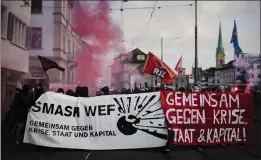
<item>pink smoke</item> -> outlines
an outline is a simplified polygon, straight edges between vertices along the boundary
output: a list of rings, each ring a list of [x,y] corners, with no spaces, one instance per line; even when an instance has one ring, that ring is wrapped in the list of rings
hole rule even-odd
[[[91,39],[92,43],[83,48],[82,52],[76,54],[76,59],[78,66],[76,69],[76,78],[79,84],[78,85],[91,87],[94,86],[96,79],[102,76],[102,71],[105,69],[104,66],[105,61],[101,58],[96,58],[98,57],[107,56],[111,48],[120,52],[124,50],[121,42],[122,40],[120,28],[115,24],[110,21],[109,14],[109,3],[106,1],[99,1],[96,5],[96,9],[91,8],[89,5],[84,5],[76,2],[76,11],[75,18],[76,16],[75,23],[76,23],[75,32],[82,37],[87,39]],[[95,13],[98,9],[99,14]]]
[[[254,86],[252,82],[251,81],[253,73],[254,72],[250,69],[247,68],[252,64],[249,63],[249,59],[247,58],[239,58],[235,60],[232,65],[236,68],[242,68],[246,70],[247,72],[247,79],[248,83],[246,84],[245,93],[250,93],[250,89]]]

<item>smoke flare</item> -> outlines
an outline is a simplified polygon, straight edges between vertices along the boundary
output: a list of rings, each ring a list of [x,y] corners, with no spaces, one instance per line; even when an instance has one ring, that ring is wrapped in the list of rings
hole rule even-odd
[[[103,71],[109,68],[105,65],[106,61],[104,57],[108,57],[109,52],[113,49],[118,52],[125,51],[121,42],[122,40],[121,31],[119,27],[115,24],[110,21],[109,12],[109,1],[97,1],[96,3],[95,9],[91,8],[91,5],[81,3],[76,3],[75,24],[75,32],[82,37],[87,40],[89,44],[85,44],[81,52],[76,53],[76,60],[78,65],[76,69],[76,79],[79,85],[83,86],[94,87],[95,82],[97,78],[102,77]]]

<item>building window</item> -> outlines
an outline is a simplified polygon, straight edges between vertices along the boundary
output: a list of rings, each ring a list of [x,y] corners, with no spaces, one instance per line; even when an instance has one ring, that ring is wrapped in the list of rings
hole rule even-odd
[[[68,3],[71,1],[68,1],[67,14],[67,19],[70,25],[71,23],[72,25],[72,5]]]
[[[74,60],[75,59],[74,54],[75,56],[75,45],[73,41],[72,46],[72,59]]]
[[[5,6],[1,5],[1,37],[6,38],[6,30],[7,26],[6,21],[7,23],[6,19],[7,21],[7,8]]]
[[[220,59],[220,66],[224,65],[223,64],[223,59]]]
[[[8,29],[7,38],[13,43],[22,47],[26,47],[26,27],[27,27],[25,23],[20,20],[10,12],[9,11],[8,22]]]
[[[137,60],[145,60],[145,56],[143,55],[137,55]]]
[[[75,7],[72,7],[71,14],[71,23],[72,27],[75,27]]]
[[[66,49],[66,34],[67,33],[63,32],[63,37],[62,37],[63,39],[62,44],[63,42],[62,46],[63,44],[62,50],[65,51]]]
[[[70,73],[70,71],[67,71],[67,80],[68,82],[72,79],[69,78],[71,78]]]
[[[260,65],[257,65],[257,69],[260,69]]]
[[[67,51],[68,55],[72,55],[71,48],[71,41],[69,37],[68,38]]]
[[[71,82],[75,82],[74,77],[74,72],[72,72],[71,75]]]
[[[42,48],[42,28],[31,28],[31,37],[32,35],[31,42],[31,48],[34,49],[38,49]]]
[[[68,7],[66,2],[68,2],[63,0],[62,2],[63,4],[62,5],[63,9],[62,7],[63,11],[63,13],[62,13],[65,19],[67,19],[67,7]]]
[[[31,13],[42,13],[42,0],[32,0],[31,3]]]
[[[65,74],[67,72],[62,72],[62,79],[64,82],[66,77]]]

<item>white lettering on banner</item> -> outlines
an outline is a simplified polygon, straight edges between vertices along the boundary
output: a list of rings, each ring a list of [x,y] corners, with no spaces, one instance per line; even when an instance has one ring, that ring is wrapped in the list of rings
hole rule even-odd
[[[171,98],[169,97],[173,96],[173,92],[169,92],[166,97],[166,101],[168,105],[174,105],[174,100]]]
[[[218,143],[222,141],[225,142],[234,142],[232,141],[241,142],[245,142],[246,140],[245,133],[245,129],[244,127],[242,128],[215,128],[201,129],[200,131],[200,135],[197,140],[197,142],[214,143]]]
[[[235,109],[231,110],[214,110],[213,117],[213,124],[245,124],[245,122],[243,120],[243,113],[245,113],[246,109]],[[233,119],[235,120],[232,120]]]
[[[207,104],[211,107],[218,107],[231,108],[232,105],[236,104],[238,109],[239,107],[239,97],[238,95],[226,94],[221,94],[221,98],[218,102],[215,98],[216,94],[215,93],[207,94],[190,93],[188,94],[184,92],[175,92],[175,94],[172,93],[174,92],[169,92],[166,97],[166,101],[168,105],[183,106],[203,107]],[[199,103],[198,101],[199,99]]]
[[[206,123],[205,118],[205,110],[191,109],[177,109],[171,108],[166,111],[166,117],[170,125],[171,124],[204,124]]]
[[[179,144],[187,144],[191,143],[192,145],[201,144],[211,144],[213,143],[218,144],[218,143],[222,144],[234,142],[246,142],[246,130],[249,119],[250,114],[245,107],[246,107],[244,103],[240,107],[240,99],[238,94],[220,93],[212,93],[208,94],[204,93],[171,92],[170,92],[168,92],[165,99],[166,103],[163,103],[164,106],[166,118],[170,125],[168,129],[173,130],[174,134],[174,143]],[[250,97],[243,97],[244,102],[245,100]],[[190,124],[187,127],[186,124]]]
[[[239,97],[237,94],[235,98],[230,94],[229,95],[229,100],[230,98],[229,105],[230,106],[232,106],[231,102],[232,104],[232,102],[237,103],[237,108],[239,108]]]
[[[166,72],[163,70],[158,68],[154,68],[153,70],[153,74],[158,76],[162,78],[165,78]]]
[[[64,108],[63,106],[59,104],[57,105],[53,104],[43,103],[43,105],[42,107],[38,105],[41,105],[42,103],[39,102],[33,106],[31,110],[34,112],[41,112],[46,114],[50,114],[63,116],[67,116],[67,117],[71,116],[75,117],[79,117],[79,107],[65,106]]]
[[[214,128],[200,129],[200,134],[198,138],[195,140],[200,143],[203,142],[207,143],[234,142],[232,141],[241,142],[245,142],[246,140],[245,133],[245,129],[244,127],[242,128]],[[193,138],[195,137],[194,136],[196,129],[187,128],[185,129],[173,128],[172,131],[173,129],[174,142],[177,143],[194,143],[195,141]]]
[[[199,106],[204,106],[206,102],[209,106],[214,107],[216,107],[218,103],[216,99],[215,99],[212,97],[217,95],[214,93],[210,93],[212,94],[208,94],[208,98],[207,95],[203,94],[202,95],[201,97],[200,95],[201,99],[201,104],[200,102],[201,105]]]
[[[125,149],[140,148],[161,147],[165,145],[167,140],[167,130],[164,113],[161,107],[159,92],[155,92],[139,94],[123,95],[112,95],[86,98],[72,97],[52,92],[46,92],[37,100],[36,104],[32,106],[28,115],[24,138],[24,142],[38,145],[61,148],[88,149],[96,150]]]
[[[173,132],[174,136],[174,142],[178,143],[181,142],[188,143],[192,143],[193,141],[193,135],[195,131],[195,129],[187,129],[181,130],[183,129],[178,129],[174,128],[176,129],[172,129],[174,133]]]
[[[116,106],[112,104],[108,104],[110,105],[106,105],[90,106],[84,106],[85,112],[87,117],[88,116],[97,116],[95,115],[102,116],[111,115],[111,112],[115,111],[114,107]]]

